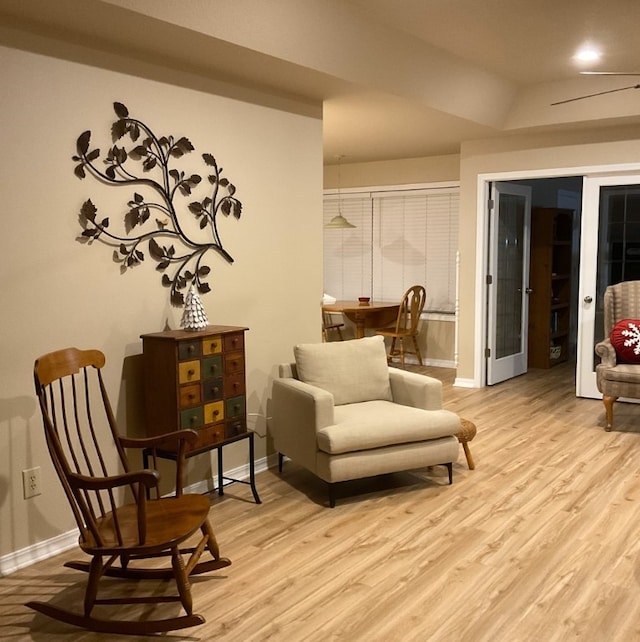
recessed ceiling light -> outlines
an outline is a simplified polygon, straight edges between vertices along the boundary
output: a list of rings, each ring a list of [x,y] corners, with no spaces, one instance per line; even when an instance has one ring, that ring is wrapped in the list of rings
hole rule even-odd
[[[601,58],[601,53],[598,49],[591,45],[584,45],[574,54],[573,59],[577,62],[582,63],[586,62],[591,63],[599,61]]]

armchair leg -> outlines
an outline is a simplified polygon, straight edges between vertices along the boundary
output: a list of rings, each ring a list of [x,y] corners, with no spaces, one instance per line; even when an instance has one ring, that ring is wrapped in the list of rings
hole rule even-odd
[[[279,452],[278,453],[278,469],[279,473],[282,473],[283,469],[284,456],[283,453]]]
[[[335,484],[328,482],[328,488],[329,504],[330,508],[334,508],[336,503],[335,494]]]
[[[605,407],[606,413],[606,422],[605,431],[611,431],[613,422],[613,406],[618,397],[608,396],[603,396],[603,403]]]
[[[449,483],[451,486],[453,479],[453,464],[454,463],[450,462],[445,464],[447,468],[448,472]]]

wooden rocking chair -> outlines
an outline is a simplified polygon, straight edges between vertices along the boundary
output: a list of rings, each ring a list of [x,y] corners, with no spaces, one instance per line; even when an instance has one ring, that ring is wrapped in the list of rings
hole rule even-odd
[[[229,566],[231,561],[221,557],[213,530],[208,519],[210,504],[206,496],[182,493],[185,448],[197,438],[195,431],[183,430],[167,435],[142,439],[125,438],[119,435],[101,374],[106,359],[100,351],[69,348],[42,356],[35,362],[34,377],[49,451],[80,531],[79,547],[92,558],[88,561],[69,562],[65,566],[89,573],[82,613],[73,612],[45,602],[30,602],[26,605],[48,616],[72,625],[99,632],[133,634],[152,634],[194,626],[205,622],[203,616],[193,613],[189,576]],[[124,448],[148,448],[152,450],[176,441],[179,449],[175,497],[160,498],[159,475],[155,470],[131,471]],[[98,585],[102,575],[133,579],[176,579],[178,596],[130,596],[127,588],[125,597],[98,599]],[[180,601],[187,614],[163,619],[131,619],[116,619],[118,611],[103,619],[92,616],[94,605],[120,605],[146,603],[164,603]],[[160,558],[170,558],[170,564],[141,567],[137,560]],[[202,537],[194,548],[183,548],[186,540],[199,531]],[[213,559],[199,562],[201,555],[207,550]],[[133,500],[123,504],[124,493],[129,493]],[[147,498],[154,490],[155,498]]]

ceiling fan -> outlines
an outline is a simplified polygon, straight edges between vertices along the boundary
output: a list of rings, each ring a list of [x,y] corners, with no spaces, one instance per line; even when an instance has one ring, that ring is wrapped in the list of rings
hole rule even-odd
[[[563,104],[597,96],[623,91],[630,89],[640,89],[640,84],[637,84],[628,86],[594,93],[551,103],[551,106]],[[640,76],[640,73],[632,72],[618,72],[596,71],[581,71],[581,75],[592,75],[615,76]]]

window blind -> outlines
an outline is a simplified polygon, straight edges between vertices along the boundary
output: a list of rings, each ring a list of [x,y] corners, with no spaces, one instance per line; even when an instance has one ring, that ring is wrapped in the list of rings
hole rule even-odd
[[[375,300],[397,300],[411,285],[420,284],[425,287],[427,295],[426,311],[453,313],[455,309],[456,287],[456,256],[458,244],[459,187],[393,190],[344,195],[327,195],[324,202],[324,219],[326,223],[341,210],[343,215],[357,227],[343,230],[324,229],[324,291],[339,299],[354,299],[360,296],[370,296]]]
[[[324,225],[340,212],[356,228],[340,229],[324,229],[324,291],[339,300],[354,300],[361,296],[371,296],[371,266],[372,200],[368,194],[363,196],[357,195],[324,198]]]

